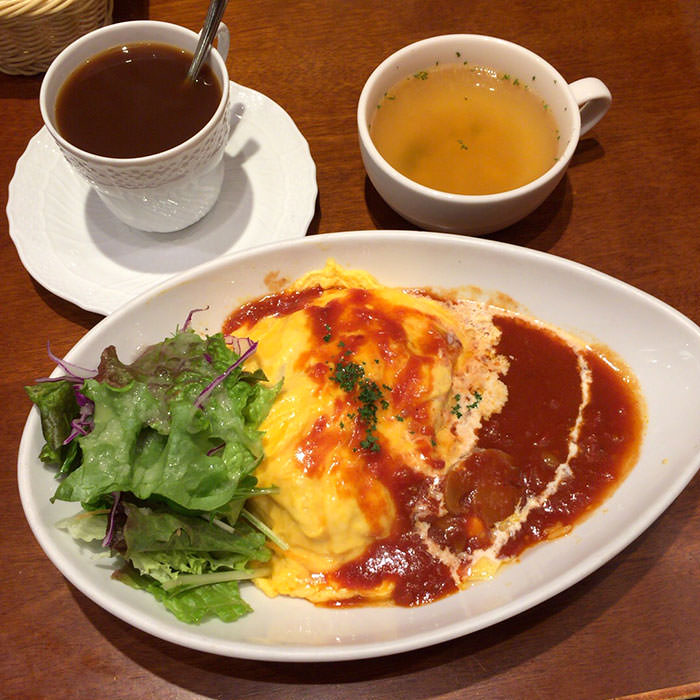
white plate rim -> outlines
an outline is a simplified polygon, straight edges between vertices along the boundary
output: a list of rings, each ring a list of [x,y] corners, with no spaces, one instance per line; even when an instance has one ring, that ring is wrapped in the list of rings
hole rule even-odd
[[[597,549],[595,557],[589,556],[572,569],[536,589],[530,594],[466,622],[460,619],[453,624],[395,641],[354,645],[278,647],[203,639],[195,630],[183,629],[174,634],[148,619],[144,619],[117,602],[100,600],[99,591],[85,590],[85,581],[62,558],[49,533],[42,530],[31,502],[31,472],[25,465],[38,460],[28,452],[31,433],[39,428],[36,409],[32,409],[23,433],[18,456],[18,481],[22,503],[32,531],[49,558],[71,583],[102,607],[134,626],[155,636],[187,647],[220,655],[259,660],[299,662],[334,661],[369,658],[418,649],[469,634],[519,614],[567,589],[599,568],[624,549],[652,524],[677,497],[700,468],[700,451],[676,474],[670,486],[656,500],[653,508],[638,514],[626,529]],[[315,246],[332,249],[331,238],[361,245],[371,236],[384,240],[397,235],[406,241],[424,241],[429,237],[434,245],[458,245],[467,250],[486,250],[504,253],[528,261],[541,261],[569,272],[586,276],[598,283],[611,286],[664,314],[690,334],[694,342],[700,344],[700,328],[688,318],[664,302],[626,283],[584,265],[542,252],[495,241],[442,234],[411,231],[356,231],[330,234],[263,245],[238,252],[227,258],[203,264],[158,285],[101,321],[78,342],[66,357],[70,359],[79,353],[87,338],[99,333],[103,327],[130,313],[132,306],[155,299],[158,295],[203,273],[257,256],[273,249],[286,250]],[[442,600],[430,605],[442,605]]]

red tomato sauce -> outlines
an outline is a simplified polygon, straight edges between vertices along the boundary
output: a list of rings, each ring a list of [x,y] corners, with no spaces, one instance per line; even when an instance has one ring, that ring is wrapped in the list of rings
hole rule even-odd
[[[294,292],[288,292],[280,294],[272,294],[241,306],[227,317],[222,330],[224,334],[233,334],[235,330],[245,325],[252,325],[267,316],[281,316],[290,314],[305,307],[310,301],[320,296],[323,291],[321,287],[313,287]]]
[[[399,455],[360,448],[361,430],[340,431],[328,421],[318,420],[309,434],[299,438],[305,474],[317,475],[325,453],[338,440],[347,440],[372,477],[380,480],[393,499],[396,515],[390,534],[373,542],[361,556],[326,575],[339,585],[358,592],[353,598],[329,605],[355,605],[367,602],[362,594],[389,580],[393,585],[392,599],[397,605],[412,606],[434,601],[459,589],[448,567],[432,555],[415,529],[416,505],[432,541],[460,556],[468,567],[469,553],[491,546],[490,528],[542,491],[569,456],[571,432],[577,421],[583,395],[578,355],[564,339],[535,323],[504,315],[493,318],[502,335],[496,350],[509,359],[509,369],[501,378],[508,390],[508,399],[502,410],[481,424],[475,451],[448,471],[434,449],[434,431],[426,401],[419,395],[421,364],[437,353],[456,352],[446,337],[431,330],[418,340],[418,350],[398,369],[391,386],[391,411],[400,412],[419,445],[424,461],[440,476],[447,513],[439,514],[439,505],[431,491],[433,478],[409,469]],[[532,508],[526,520],[499,552],[502,558],[516,557],[533,544],[566,531],[605,499],[624,476],[637,455],[642,429],[642,413],[634,386],[626,376],[593,350],[587,349],[582,352],[591,374],[589,401],[583,412],[577,453],[569,462],[572,472],[543,506]],[[308,316],[315,341],[298,362],[319,385],[329,380],[334,361],[358,351],[370,339],[383,360],[392,360],[407,338],[401,321],[412,310],[386,306],[368,290],[351,290],[349,298],[317,306],[313,303],[322,290],[317,288],[272,295],[241,307],[225,322],[224,333],[232,333],[270,315],[286,315],[304,308]],[[362,508],[370,523],[381,515],[367,512],[381,503],[363,503]]]
[[[565,341],[545,329],[512,317],[498,317],[493,320],[502,333],[497,352],[508,356],[510,367],[503,380],[508,388],[508,400],[502,411],[481,425],[476,451],[451,471],[444,484],[448,515],[427,517],[431,539],[458,554],[490,546],[489,527],[511,514],[517,504],[540,492],[553,477],[557,466],[567,459],[570,432],[576,422],[582,394],[577,355]],[[547,537],[557,529],[570,527],[590,510],[601,503],[626,472],[637,451],[641,429],[641,416],[636,395],[624,377],[596,353],[587,349],[584,355],[592,373],[590,401],[584,412],[579,453],[570,462],[573,474],[543,506],[533,509],[520,530],[501,549],[500,556],[510,558]],[[362,556],[335,571],[332,577],[343,586],[357,590],[374,588],[384,578],[394,582],[393,602],[409,607],[429,602],[458,589],[447,567],[431,556],[423,542],[412,531],[413,506],[418,498],[427,499],[428,479],[390,466],[379,470],[383,483],[389,488],[399,511],[392,535],[373,544]],[[349,604],[363,603],[361,594]]]

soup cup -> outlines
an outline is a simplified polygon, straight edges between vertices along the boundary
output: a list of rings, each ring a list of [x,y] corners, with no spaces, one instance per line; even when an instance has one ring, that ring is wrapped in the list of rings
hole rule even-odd
[[[358,103],[357,116],[360,150],[367,175],[377,191],[390,207],[406,219],[422,228],[439,231],[477,235],[485,234],[505,228],[531,213],[549,196],[564,175],[581,135],[586,133],[605,115],[611,103],[611,94],[603,82],[596,78],[585,78],[569,83],[544,59],[520,45],[494,37],[470,34],[455,34],[432,37],[406,46],[384,60],[372,73],[362,89]],[[463,195],[444,192],[421,185],[405,176],[389,164],[378,151],[370,135],[370,125],[377,107],[385,93],[401,79],[435,64],[466,60],[472,65],[491,68],[499,74],[508,74],[534,91],[552,111],[559,133],[557,158],[551,168],[535,180],[512,190],[487,195]]]
[[[56,127],[55,106],[57,97],[68,76],[88,59],[110,48],[123,44],[142,42],[157,42],[194,52],[198,41],[198,34],[180,25],[146,19],[115,24],[92,31],[72,43],[59,54],[47,70],[40,89],[40,108],[44,124],[73,170],[90,184],[107,208],[122,222],[137,229],[158,232],[171,232],[185,228],[200,219],[212,208],[220,193],[224,175],[223,157],[230,130],[229,81],[225,60],[229,45],[229,31],[222,22],[217,33],[217,48],[209,52],[207,60],[222,87],[222,94],[215,112],[202,129],[184,142],[170,149],[152,155],[132,158],[114,158],[101,156],[84,151],[65,139]]]

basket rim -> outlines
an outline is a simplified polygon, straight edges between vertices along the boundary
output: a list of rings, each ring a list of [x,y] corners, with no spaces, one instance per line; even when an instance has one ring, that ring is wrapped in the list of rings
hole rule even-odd
[[[63,11],[68,10],[75,11],[86,7],[105,6],[111,6],[114,0],[0,0],[0,20],[7,19],[12,19],[24,17],[37,17],[54,14]]]

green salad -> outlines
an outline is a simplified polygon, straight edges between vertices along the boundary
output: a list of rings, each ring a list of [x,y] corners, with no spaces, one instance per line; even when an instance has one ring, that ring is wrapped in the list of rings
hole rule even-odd
[[[240,596],[238,581],[264,575],[271,553],[266,543],[276,537],[245,508],[246,499],[272,490],[259,488],[253,472],[263,456],[260,425],[280,389],[280,384],[270,385],[262,371],[249,372],[242,366],[257,346],[253,341],[217,335],[201,336],[189,328],[192,313],[182,328],[161,342],[148,348],[131,365],[121,362],[113,345],[103,350],[97,371],[79,369],[50,354],[65,376],[43,379],[25,389],[40,411],[45,444],[39,459],[56,466],[59,483],[52,500],[79,502],[83,511],[56,524],[80,541],[99,541],[107,554],[121,558],[122,565],[113,576],[130,586],[148,591],[179,619],[192,624],[214,616],[230,622],[250,612],[250,607]]]

